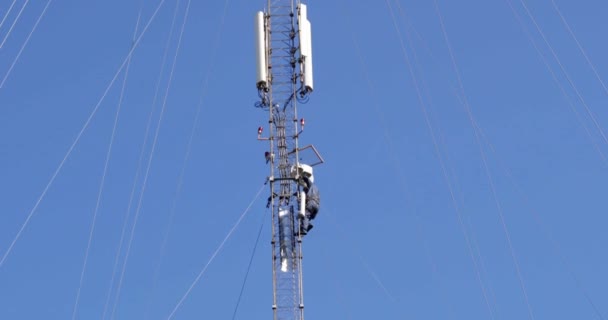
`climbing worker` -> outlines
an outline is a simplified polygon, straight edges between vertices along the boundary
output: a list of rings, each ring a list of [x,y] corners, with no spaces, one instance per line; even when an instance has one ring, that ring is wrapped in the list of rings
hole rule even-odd
[[[304,175],[300,178],[300,183],[303,187],[303,190],[306,196],[305,207],[305,214],[300,220],[300,235],[305,235],[314,227],[309,221],[314,220],[319,210],[320,202],[320,197],[319,192],[317,186],[313,182],[313,176],[308,177]]]

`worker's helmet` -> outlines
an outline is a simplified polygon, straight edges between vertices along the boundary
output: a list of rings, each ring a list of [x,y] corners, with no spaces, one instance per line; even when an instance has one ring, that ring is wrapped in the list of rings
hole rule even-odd
[[[292,174],[294,178],[298,178],[303,176],[309,179],[309,180],[312,184],[314,182],[313,169],[310,165],[302,164],[298,164],[297,167],[295,166],[292,167]]]

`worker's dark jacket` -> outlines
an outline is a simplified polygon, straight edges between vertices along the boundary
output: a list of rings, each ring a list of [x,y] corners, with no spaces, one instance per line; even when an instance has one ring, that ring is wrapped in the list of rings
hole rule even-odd
[[[304,177],[303,179],[305,184],[304,189],[306,193],[306,210],[310,215],[314,219],[319,209],[320,203],[320,198],[319,191],[316,185],[309,180],[308,178]]]

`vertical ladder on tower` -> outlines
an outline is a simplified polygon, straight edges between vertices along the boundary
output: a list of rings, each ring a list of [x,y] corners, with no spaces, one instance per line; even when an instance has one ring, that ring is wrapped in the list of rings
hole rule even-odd
[[[268,4],[267,20],[269,85],[268,90],[270,106],[270,125],[275,134],[275,152],[278,162],[275,173],[280,178],[279,183],[278,201],[272,203],[273,218],[273,251],[274,303],[273,308],[274,320],[303,320],[303,299],[301,287],[301,241],[297,241],[295,234],[296,230],[296,225],[294,205],[298,204],[292,195],[295,191],[291,178],[291,167],[298,159],[296,153],[288,154],[292,150],[297,150],[297,130],[296,101],[293,97],[296,93],[296,38],[295,13],[293,0],[270,0]]]

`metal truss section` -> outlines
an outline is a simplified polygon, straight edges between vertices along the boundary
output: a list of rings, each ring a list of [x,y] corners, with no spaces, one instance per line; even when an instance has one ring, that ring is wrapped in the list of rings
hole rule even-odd
[[[264,99],[269,112],[269,131],[270,148],[274,158],[271,167],[271,197],[272,217],[273,313],[273,320],[304,320],[303,307],[301,255],[301,240],[296,233],[298,229],[297,210],[297,195],[298,187],[293,178],[293,169],[298,163],[298,129],[296,92],[298,83],[297,36],[297,14],[294,0],[269,0],[265,15],[266,35],[266,60],[268,64],[268,85]]]

